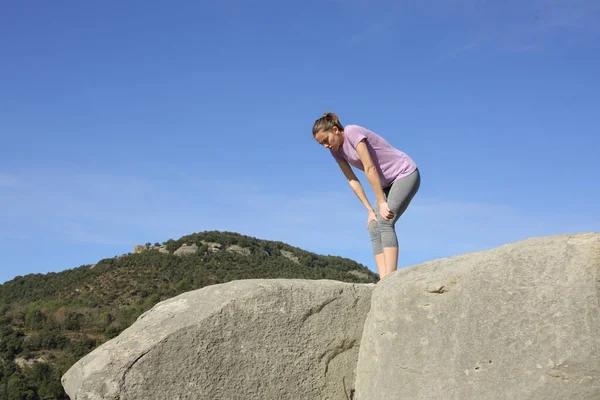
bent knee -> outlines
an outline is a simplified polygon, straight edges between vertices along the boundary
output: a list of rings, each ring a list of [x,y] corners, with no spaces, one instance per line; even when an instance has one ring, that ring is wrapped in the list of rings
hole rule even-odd
[[[378,235],[379,233],[379,225],[378,221],[373,220],[369,223],[368,228],[368,229],[371,235]]]
[[[378,217],[377,224],[380,229],[387,229],[393,227],[396,221],[396,218],[394,218],[387,220],[383,219],[383,217],[379,216]]]

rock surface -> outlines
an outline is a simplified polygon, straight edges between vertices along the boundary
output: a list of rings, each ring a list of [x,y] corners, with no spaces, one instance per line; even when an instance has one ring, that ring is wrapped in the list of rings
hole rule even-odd
[[[431,399],[458,400],[484,399],[573,400],[600,399],[600,233],[587,233],[536,238],[509,244],[491,250],[432,261],[398,270],[378,283],[373,293],[371,309],[365,322],[356,372],[356,399],[361,400],[397,399],[402,400]]]
[[[240,399],[345,399],[344,382],[349,392],[352,387],[363,325],[370,303],[370,297],[375,284],[354,284],[328,280],[259,279],[236,281],[207,287],[180,295],[160,303],[139,317],[136,322],[117,337],[105,343],[80,360],[63,376],[62,383],[71,400]]]
[[[252,254],[251,249],[242,247],[238,245],[232,245],[226,248],[227,251],[236,253],[241,255],[248,256]]]
[[[207,246],[208,247],[208,251],[215,253],[220,251],[223,247],[223,245],[219,243],[213,242],[201,241],[202,244]]]
[[[134,248],[134,254],[135,254],[150,250],[156,250],[162,253],[168,254],[170,252],[166,249],[166,245],[156,245],[147,247],[144,245],[135,245]],[[127,254],[123,254],[123,256],[125,255]]]
[[[181,244],[183,245],[176,250],[175,250],[173,254],[179,256],[183,256],[196,253],[199,247],[195,244],[190,245],[186,244]]]
[[[294,262],[297,264],[300,264],[300,261],[298,257],[293,253],[289,251],[284,250],[280,250],[281,254],[285,257]]]

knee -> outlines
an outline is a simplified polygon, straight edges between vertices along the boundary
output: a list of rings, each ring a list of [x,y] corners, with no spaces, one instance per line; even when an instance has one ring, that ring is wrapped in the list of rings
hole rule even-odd
[[[368,228],[370,236],[373,238],[379,237],[379,226],[378,221],[377,221],[374,220],[370,222]]]
[[[395,220],[394,218],[393,218],[389,220],[382,219],[384,218],[379,215],[378,214],[377,226],[380,231],[388,231],[394,228]]]

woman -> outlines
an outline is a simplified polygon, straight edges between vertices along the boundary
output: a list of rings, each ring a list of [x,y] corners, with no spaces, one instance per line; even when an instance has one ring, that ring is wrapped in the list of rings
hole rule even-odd
[[[420,173],[414,161],[406,154],[395,148],[379,135],[363,127],[356,125],[349,125],[344,128],[336,115],[329,111],[314,122],[313,135],[318,143],[329,149],[348,181],[353,191],[368,211],[367,227],[372,241],[372,248],[379,273],[381,279],[397,269],[398,257],[398,242],[395,229],[395,223],[404,212],[420,187]],[[360,183],[350,165],[365,172],[376,198],[376,206],[372,208]]]

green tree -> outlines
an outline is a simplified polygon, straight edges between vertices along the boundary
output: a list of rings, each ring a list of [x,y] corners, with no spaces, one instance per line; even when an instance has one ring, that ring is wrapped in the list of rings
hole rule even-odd
[[[74,312],[69,312],[66,319],[65,324],[65,329],[70,330],[79,330],[83,321],[85,317],[82,313]]]
[[[40,330],[44,326],[45,318],[43,313],[38,309],[34,309],[32,308],[26,312],[25,317],[25,327],[30,330]]]
[[[39,399],[34,390],[29,386],[24,378],[18,374],[14,374],[10,376],[7,382],[6,387],[7,400],[39,400]]]

